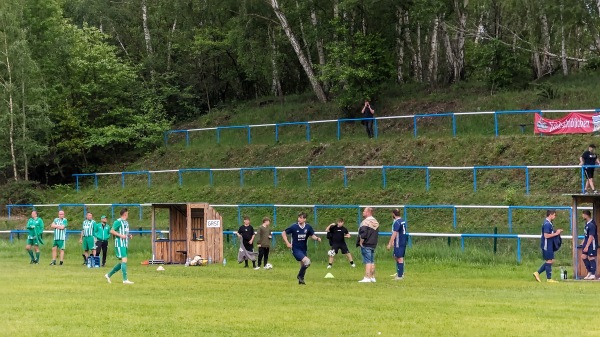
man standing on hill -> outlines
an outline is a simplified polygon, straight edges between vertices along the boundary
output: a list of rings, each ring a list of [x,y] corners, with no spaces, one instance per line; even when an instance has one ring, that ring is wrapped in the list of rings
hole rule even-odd
[[[365,125],[367,133],[369,138],[373,138],[374,134],[373,127],[375,110],[374,108],[370,103],[368,99],[367,99],[361,111],[361,112],[363,116],[362,118],[369,118],[365,120],[363,120],[363,124]]]
[[[282,232],[282,237],[287,247],[292,249],[292,253],[294,257],[300,264],[300,269],[297,277],[299,285],[305,285],[304,277],[307,269],[310,266],[311,262],[307,255],[307,240],[309,237],[320,242],[321,238],[317,237],[313,229],[310,224],[306,223],[306,213],[302,212],[298,214],[297,223],[295,223]],[[292,243],[289,242],[287,236],[289,233],[292,237]]]
[[[597,234],[597,227],[595,221],[592,219],[590,210],[583,210],[583,217],[586,221],[585,228],[585,236],[582,243],[582,258],[585,266],[588,273],[584,280],[595,280],[596,270],[597,242],[598,239]]]
[[[247,251],[251,253],[254,252],[253,248],[253,244],[255,236],[254,228],[250,224],[250,218],[247,216],[243,216],[243,225],[239,227],[237,234],[242,239],[242,243]],[[253,268],[256,270],[261,269],[258,267],[256,267],[256,261],[252,259]],[[245,268],[248,268],[248,259],[244,259],[245,264]]]
[[[28,221],[26,227],[28,231],[27,243],[25,247],[31,259],[30,264],[39,264],[40,251],[39,247],[41,234],[43,231],[43,220],[37,216],[37,212],[35,210],[31,212],[31,217]],[[32,246],[35,251],[35,257],[32,250]]]
[[[87,264],[87,261],[90,256],[90,249],[92,252],[92,256],[96,255],[95,254],[94,229],[96,224],[94,220],[93,221],[93,216],[91,212],[88,212],[86,216],[86,220],[83,221],[81,233],[79,243],[82,244],[82,249],[84,250],[84,254],[82,254],[83,258],[83,265]]]
[[[102,215],[100,224],[96,224],[94,231],[94,235],[96,239],[96,252],[95,256],[99,256],[102,250],[102,261],[101,266],[104,267],[106,262],[107,251],[108,241],[110,237],[110,233],[111,227],[107,223],[107,219],[105,215]]]
[[[374,275],[375,269],[374,256],[378,241],[379,225],[378,221],[373,216],[373,209],[370,207],[366,207],[363,211],[363,216],[365,219],[361,222],[358,233],[357,247],[360,246],[364,265],[365,263],[365,275],[363,279],[359,281],[360,283],[377,282]]]
[[[546,272],[547,282],[552,283],[558,282],[552,279],[552,266],[554,259],[554,244],[556,237],[560,235],[563,229],[558,229],[555,233],[552,222],[556,216],[556,210],[547,210],[547,215],[542,227],[540,246],[542,250],[542,256],[545,261],[537,271],[533,273],[533,275],[537,282],[541,282],[540,275],[544,271]]]
[[[584,152],[581,156],[579,166],[587,166],[600,165],[600,162],[598,158],[597,154],[595,154],[595,150],[596,146],[594,144],[590,144],[587,151]],[[584,189],[587,194],[588,186],[593,193],[597,193],[594,184],[593,180],[594,174],[594,167],[584,167],[585,182],[586,181]]]
[[[345,239],[350,237],[349,231],[344,226],[344,218],[339,218],[336,223],[330,224],[326,229],[327,234],[331,248],[334,252],[333,257],[330,254],[327,269],[331,268],[334,261],[334,257],[340,250],[342,254],[346,255],[351,266],[354,268],[355,266],[352,256],[347,246]]]
[[[64,255],[66,236],[66,229],[68,222],[66,218],[64,218],[65,214],[62,210],[58,212],[58,217],[54,219],[54,220],[51,226],[54,230],[54,238],[52,250],[52,261],[49,265],[56,265],[57,249],[60,249],[60,265],[63,265],[64,259]]]
[[[394,221],[392,227],[392,235],[386,249],[390,250],[392,247],[394,248],[393,255],[396,260],[397,274],[393,280],[402,280],[404,273],[404,259],[406,248],[407,243],[406,226],[406,222],[400,216],[400,209],[393,209],[392,214]]]
[[[128,242],[133,237],[129,232],[129,225],[127,221],[128,217],[128,212],[127,208],[123,208],[120,212],[120,218],[114,222],[110,233],[115,236],[115,249],[117,258],[121,260],[109,273],[104,275],[108,283],[111,283],[110,277],[121,269],[122,272],[123,284],[134,284],[134,282],[128,280],[127,273]]]

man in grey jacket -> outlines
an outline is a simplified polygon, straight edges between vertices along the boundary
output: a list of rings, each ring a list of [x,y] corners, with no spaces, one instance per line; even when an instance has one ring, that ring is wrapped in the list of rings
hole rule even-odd
[[[378,241],[379,223],[373,216],[373,208],[369,207],[365,207],[362,214],[364,218],[360,225],[358,233],[357,246],[361,246],[361,253],[363,257],[363,262],[365,265],[365,275],[363,279],[357,282],[362,283],[372,283],[377,282],[374,275],[375,269],[375,265],[374,261],[375,251]]]

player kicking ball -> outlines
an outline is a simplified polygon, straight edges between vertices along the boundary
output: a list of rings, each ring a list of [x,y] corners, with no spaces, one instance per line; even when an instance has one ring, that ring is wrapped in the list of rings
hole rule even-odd
[[[310,266],[311,262],[307,255],[307,240],[309,237],[320,242],[322,239],[315,235],[313,227],[306,223],[306,213],[302,212],[298,214],[297,223],[295,223],[282,232],[282,237],[287,247],[291,249],[294,257],[300,264],[300,269],[297,277],[299,285],[305,285],[304,276],[305,278],[306,269]],[[291,235],[292,239],[291,244],[288,240],[287,235]]]

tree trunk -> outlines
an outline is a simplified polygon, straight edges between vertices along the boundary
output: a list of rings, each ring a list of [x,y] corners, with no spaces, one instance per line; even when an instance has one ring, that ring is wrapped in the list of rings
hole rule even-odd
[[[147,8],[147,2],[146,0],[142,0],[142,10],[143,28],[146,47],[146,49],[148,56],[152,56],[153,52],[153,48],[152,47],[150,31],[148,27]]]
[[[24,175],[24,181],[28,181],[29,172],[28,171],[28,161],[27,148],[26,143],[27,145],[27,130],[26,125],[27,127],[26,108],[25,83],[24,78],[26,77],[22,73],[21,89],[22,101],[22,133],[23,143]]]
[[[281,10],[277,1],[278,0],[271,0],[271,5],[276,15],[298,58],[310,82],[314,92],[318,99],[322,102],[327,102],[327,99],[323,89],[315,75],[313,70],[309,63],[300,46],[297,39],[288,23],[287,19],[285,15]]]
[[[311,5],[311,22],[313,26],[316,36],[316,44],[319,61],[320,69],[324,68],[326,64],[325,54],[324,47],[324,41],[320,33],[318,25],[318,20],[315,8],[314,7],[314,2]],[[323,83],[324,92],[328,92],[329,83],[325,82],[321,82]]]
[[[277,51],[276,44],[275,31],[269,25],[268,30],[269,40],[271,48],[271,54],[272,76],[272,87],[271,89],[274,96],[279,97],[283,96],[282,94],[282,90],[280,78],[277,63]]]
[[[403,70],[404,62],[404,42],[402,37],[403,23],[403,10],[399,5],[396,10],[396,41],[397,63],[396,69],[397,81],[399,84],[404,82]]]
[[[552,60],[548,54],[550,51],[550,35],[548,21],[546,14],[542,13],[540,17],[542,28],[543,53],[542,64],[542,68],[544,73],[543,75],[549,74],[553,72],[553,67]]]
[[[10,62],[7,34],[5,32],[4,37],[4,47],[5,63],[7,78],[3,85],[8,94],[8,102],[7,100],[9,115],[9,139],[10,151],[12,163],[14,180],[18,181],[17,161],[16,160],[14,140],[15,126],[13,95],[12,70]]]
[[[456,46],[454,68],[454,81],[464,80],[464,54],[465,36],[467,17],[467,8],[469,0],[459,0],[455,2],[456,9],[459,17],[459,28],[457,32],[456,42]],[[459,5],[462,1],[462,7]]]
[[[415,79],[417,80],[418,78],[417,74],[420,73],[420,69],[418,68],[419,64],[417,60],[417,54],[412,43],[410,32],[409,21],[409,15],[408,11],[405,11],[403,17],[403,23],[406,28],[404,30],[404,39],[407,46],[412,56],[411,61]]]
[[[169,39],[167,47],[167,71],[171,70],[170,69],[171,63],[171,58],[172,42],[174,34],[176,29],[177,19],[175,19],[171,30],[169,35]]]
[[[561,63],[564,77],[568,75],[568,66],[566,56],[567,58],[566,51],[566,45],[564,28],[563,13],[563,5],[561,2],[560,9],[561,33]]]
[[[446,53],[446,57],[451,81],[454,81],[456,77],[456,64],[457,62],[455,54],[453,50],[446,22],[442,21],[441,25],[442,29],[444,44],[445,49]]]
[[[306,52],[307,59],[312,69],[313,63],[310,48],[310,46],[306,37],[304,26],[302,19],[299,19],[299,21],[301,36]],[[299,12],[300,10],[299,1],[296,1],[296,6],[298,10]]]
[[[422,82],[423,80],[423,75],[422,70],[423,68],[422,63],[421,42],[421,26],[419,22],[417,24],[417,46],[416,61],[417,65],[416,72],[416,81],[418,82]]]
[[[440,20],[437,16],[434,20],[431,34],[430,49],[429,61],[428,68],[428,77],[427,79],[430,84],[433,84],[437,82],[437,77],[438,41],[437,37],[438,33],[439,23]]]

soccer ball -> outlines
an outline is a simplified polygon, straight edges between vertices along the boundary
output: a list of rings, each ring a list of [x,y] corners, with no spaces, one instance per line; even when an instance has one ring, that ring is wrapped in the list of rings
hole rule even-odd
[[[269,263],[268,263],[263,267],[266,269],[271,269],[274,267]]]
[[[328,253],[328,255],[332,257],[336,255],[335,250],[331,249],[333,250],[329,250]]]

